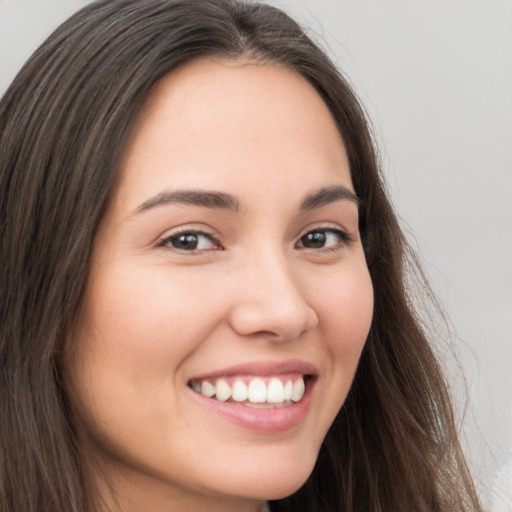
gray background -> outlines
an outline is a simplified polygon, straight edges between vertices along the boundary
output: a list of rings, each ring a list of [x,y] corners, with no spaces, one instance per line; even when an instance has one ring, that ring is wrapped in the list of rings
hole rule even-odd
[[[512,208],[512,1],[503,0],[282,0],[273,2],[292,12],[315,34],[326,41],[327,49],[355,86],[373,120],[391,193],[412,243],[418,250],[434,288],[450,316],[456,336],[452,342],[467,379],[468,403],[464,398],[464,390],[454,362],[447,354],[463,428],[466,450],[485,503],[492,509],[491,489],[495,473],[511,455],[512,433]],[[84,0],[0,0],[0,95],[24,61],[59,22],[88,2]]]

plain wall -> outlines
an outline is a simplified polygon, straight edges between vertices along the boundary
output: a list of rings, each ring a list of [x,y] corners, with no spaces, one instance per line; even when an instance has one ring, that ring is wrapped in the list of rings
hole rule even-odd
[[[372,118],[381,147],[384,167],[392,196],[413,243],[419,249],[434,289],[446,307],[457,335],[453,343],[466,375],[470,401],[464,402],[459,379],[455,385],[460,414],[465,411],[464,428],[467,452],[485,502],[490,506],[490,489],[496,470],[504,463],[512,447],[512,210],[512,2],[508,0],[282,0],[274,3],[294,13],[315,34],[326,40],[330,53],[355,86]],[[0,0],[0,95],[4,91],[24,61],[58,23],[88,2],[84,0]]]

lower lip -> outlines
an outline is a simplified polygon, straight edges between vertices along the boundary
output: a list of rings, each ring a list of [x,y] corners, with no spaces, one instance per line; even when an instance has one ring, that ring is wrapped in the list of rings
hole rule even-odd
[[[222,402],[197,393],[190,389],[189,390],[202,406],[234,423],[247,429],[263,433],[274,433],[283,432],[292,429],[300,424],[306,417],[310,409],[313,385],[314,381],[309,381],[306,387],[305,393],[301,400],[288,406],[279,408],[251,408],[235,402]]]

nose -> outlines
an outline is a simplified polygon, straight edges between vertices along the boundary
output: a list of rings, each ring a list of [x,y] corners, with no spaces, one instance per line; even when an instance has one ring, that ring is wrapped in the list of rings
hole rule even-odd
[[[235,286],[236,290],[233,296],[233,306],[230,313],[230,325],[239,334],[243,336],[259,335],[274,341],[286,341],[295,339],[318,325],[318,317],[315,309],[308,304],[304,291],[286,260],[284,256],[264,255],[247,262],[234,277],[236,281]]]

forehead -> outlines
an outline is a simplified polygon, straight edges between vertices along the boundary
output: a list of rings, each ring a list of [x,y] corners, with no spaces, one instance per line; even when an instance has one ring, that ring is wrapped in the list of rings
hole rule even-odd
[[[285,67],[275,64],[218,60],[197,60],[173,71],[158,82],[141,111],[125,149],[120,169],[121,182],[125,191],[136,189],[147,194],[158,193],[157,187],[178,185],[182,187],[216,189],[234,186],[233,178],[243,178],[249,187],[264,182],[275,187],[291,187],[290,180],[312,179],[311,188],[319,188],[335,180],[341,180],[344,185],[351,186],[345,149],[335,123],[326,105],[311,84],[299,74]]]

